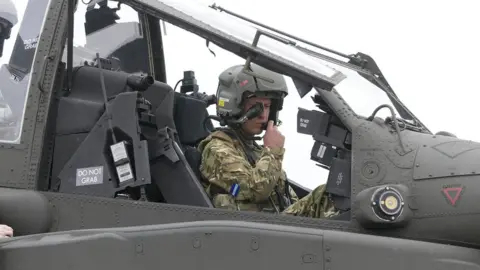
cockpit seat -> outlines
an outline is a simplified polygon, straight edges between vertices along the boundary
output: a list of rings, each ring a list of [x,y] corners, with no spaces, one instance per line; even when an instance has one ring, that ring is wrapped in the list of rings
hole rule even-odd
[[[147,198],[154,201],[165,201],[169,203],[211,207],[211,202],[190,166],[172,132],[176,130],[174,119],[174,91],[168,84],[156,82],[141,94],[149,103],[140,98],[127,86],[129,74],[103,70],[107,95],[111,104],[112,125],[121,137],[131,142],[133,151],[131,161],[137,180],[143,177],[151,179],[151,185],[145,185],[140,181],[134,181],[130,186],[156,187],[161,193],[150,198],[147,190]],[[109,158],[105,150],[112,142],[108,133],[104,107],[104,101],[98,68],[84,66],[74,70],[74,85],[70,92],[59,98],[55,132],[55,144],[52,177],[56,182],[52,183],[52,188],[61,192],[111,197],[118,192],[123,193],[123,187],[118,187],[109,181],[97,180],[109,177],[108,163]],[[78,179],[70,177],[78,174],[78,168],[85,170],[90,174],[96,172],[103,172],[93,184],[93,177],[83,177],[87,182],[79,184]],[[97,170],[89,168],[95,165]]]
[[[52,114],[56,114],[56,119],[53,124],[54,149],[52,171],[52,181],[49,186],[53,190],[58,190],[61,180],[59,176],[62,171],[69,160],[75,153],[86,139],[89,134],[95,126],[104,112],[104,102],[99,73],[99,69],[91,66],[81,66],[73,68],[73,88],[68,92],[66,92],[56,100],[53,100],[52,110]],[[125,91],[126,80],[125,75],[120,73],[104,70],[105,80],[105,87],[107,91],[107,96],[114,96]]]
[[[199,142],[209,135],[209,131],[204,128],[204,121],[208,115],[207,104],[204,102],[195,98],[176,92],[175,97],[174,121],[177,128],[178,135],[187,160],[198,179],[201,183],[202,177],[199,168],[201,161],[201,153],[196,148]],[[211,130],[214,128],[211,120],[209,118],[206,122],[207,129]]]
[[[176,92],[175,91],[174,112],[174,119],[178,134],[182,145],[196,146],[198,143],[209,135],[209,131],[205,129],[204,122],[208,115],[207,104],[201,100]],[[211,130],[214,128],[211,120],[208,120],[206,124],[208,129]]]
[[[203,128],[199,130],[198,127],[203,125],[202,113],[206,114],[206,105],[202,101],[191,98],[179,93],[172,94],[173,114],[173,120],[178,139],[172,137],[173,133],[164,134],[164,127],[166,126],[159,123],[159,118],[167,115],[171,111],[164,111],[167,107],[159,106],[156,112],[157,127],[161,136],[165,136],[163,144],[158,147],[163,153],[157,156],[151,165],[152,175],[164,198],[167,203],[209,207],[213,207],[211,202],[200,181],[200,175],[198,171],[198,155],[194,146],[200,140],[208,135],[208,131],[202,132]]]
[[[137,88],[139,84],[135,77],[141,74],[131,74],[96,68],[91,66],[74,67],[73,78],[73,86],[71,90],[63,93],[57,100],[53,100],[52,113],[56,113],[56,121],[51,122],[55,125],[49,129],[53,131],[54,147],[52,173],[51,190],[68,193],[83,194],[106,197],[113,197],[119,193],[123,193],[126,186],[133,188],[141,186],[148,187],[154,186],[142,181],[132,181],[119,186],[115,185],[116,175],[111,174],[112,168],[108,148],[114,141],[110,134],[109,128],[110,124],[116,132],[116,139],[127,140],[132,147],[129,158],[134,170],[134,179],[152,179],[149,164],[149,148],[151,141],[156,142],[156,130],[152,115],[153,111],[160,107],[164,110],[156,120],[163,126],[175,129],[173,118],[173,89],[167,84],[160,82],[155,82],[144,91]],[[111,116],[106,118],[100,70],[104,77],[106,95],[108,99]],[[139,91],[147,101],[140,99],[135,91]],[[140,125],[142,134],[138,133]],[[111,119],[111,123],[107,123],[107,119]],[[162,200],[155,198],[151,200]]]

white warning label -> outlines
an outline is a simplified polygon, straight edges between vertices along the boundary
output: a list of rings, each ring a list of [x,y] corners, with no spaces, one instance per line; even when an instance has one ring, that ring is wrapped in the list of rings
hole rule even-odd
[[[76,170],[76,186],[84,186],[89,185],[102,184],[103,182],[103,166],[99,166],[97,167],[80,168]]]
[[[116,144],[110,146],[114,161],[115,162],[117,162],[123,159],[127,159],[127,153],[125,144],[123,141]]]
[[[130,163],[125,163],[127,164],[120,165],[116,167],[117,172],[119,180],[120,183],[128,180],[133,179],[133,175]]]

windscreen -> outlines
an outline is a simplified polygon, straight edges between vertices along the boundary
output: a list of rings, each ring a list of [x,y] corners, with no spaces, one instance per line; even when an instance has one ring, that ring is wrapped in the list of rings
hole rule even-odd
[[[187,0],[143,0],[138,2],[149,4],[152,7],[179,17],[188,21],[193,21],[197,25],[208,30],[217,31],[219,30],[230,35],[244,45],[251,46],[254,40],[257,29],[254,25],[221,12],[215,10],[197,1]],[[266,36],[261,35],[257,47],[268,51],[271,56],[294,66],[322,80],[328,81],[335,85],[343,79],[342,74],[336,70],[321,63],[291,46]]]
[[[288,45],[279,41],[266,36],[261,36],[257,46],[270,52],[276,59],[283,58],[287,62],[293,66],[298,66],[306,72],[315,75],[317,78],[329,81],[336,85],[335,88],[358,115],[369,117],[378,105],[386,104],[391,105],[397,115],[398,113],[384,91],[369,82],[354,71],[320,59],[307,54],[295,47],[295,44]],[[248,22],[212,8],[205,4],[198,1],[186,0],[140,0],[158,9],[189,20],[196,20],[197,25],[209,27],[223,31],[247,45],[251,45],[254,40],[258,27]],[[382,117],[391,116],[389,110],[384,109],[376,114]],[[366,97],[367,103],[364,98],[358,97]]]
[[[389,98],[387,93],[364,78],[354,71],[346,68],[335,65],[335,68],[339,70],[346,75],[346,79],[345,79],[337,85],[334,88],[350,106],[356,114],[366,117],[371,116],[375,109],[381,105],[388,104],[392,109],[398,119],[400,117],[399,113]],[[384,119],[387,117],[391,117],[391,112],[388,108],[383,108],[375,114],[376,117],[380,117]],[[324,60],[317,59],[317,61],[321,62]],[[322,90],[316,90],[321,92]]]
[[[0,0],[5,2],[2,3],[4,19],[17,18],[16,23],[12,26],[10,38],[5,41],[2,58],[0,60],[0,143],[19,143],[22,129],[25,110],[26,98],[28,94],[31,77],[31,70],[35,53],[37,49],[37,42],[42,30],[45,18],[46,10],[49,4],[50,0]]]

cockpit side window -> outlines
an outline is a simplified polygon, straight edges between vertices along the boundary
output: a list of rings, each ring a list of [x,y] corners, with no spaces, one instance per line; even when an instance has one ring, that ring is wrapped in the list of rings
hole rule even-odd
[[[73,66],[81,66],[94,63],[97,52],[101,58],[105,58],[110,60],[111,66],[104,66],[104,68],[115,70],[121,70],[130,73],[148,73],[148,59],[145,57],[133,57],[135,50],[139,50],[144,43],[144,34],[140,25],[138,13],[130,7],[125,5],[120,5],[112,1],[101,1],[95,5],[96,1],[92,1],[89,5],[79,2],[75,13],[74,26],[74,43]],[[67,62],[67,48],[65,45],[62,61]]]
[[[15,23],[11,29],[10,38],[5,41],[2,58],[0,60],[0,80],[2,83],[0,86],[0,143],[13,144],[19,144],[21,141],[21,137],[24,119],[26,99],[28,95],[31,77],[31,72],[33,61],[37,48],[37,42],[43,28],[47,6],[50,0],[38,0],[36,1],[11,1],[10,5],[12,8],[1,11],[11,18],[18,18],[11,24]],[[28,18],[28,20],[23,20],[23,18]]]

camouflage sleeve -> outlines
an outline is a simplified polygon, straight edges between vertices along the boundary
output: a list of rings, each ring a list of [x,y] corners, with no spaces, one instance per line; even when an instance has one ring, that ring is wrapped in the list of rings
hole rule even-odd
[[[202,163],[201,170],[203,175],[209,182],[218,186],[229,192],[233,184],[237,183],[239,186],[239,192],[236,200],[248,200],[256,203],[258,202],[265,201],[272,192],[282,172],[282,164],[284,149],[264,149],[254,168],[252,167],[242,154],[236,150],[233,144],[222,140],[214,139],[205,146],[202,155]]]

